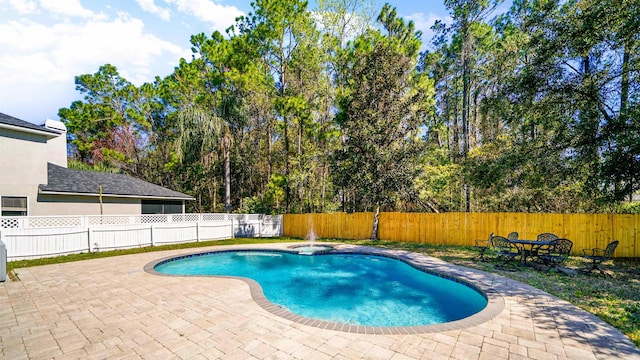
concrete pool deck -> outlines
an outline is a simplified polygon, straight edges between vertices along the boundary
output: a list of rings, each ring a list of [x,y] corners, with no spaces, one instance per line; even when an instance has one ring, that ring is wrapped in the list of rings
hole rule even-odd
[[[387,255],[403,257],[433,270],[454,273],[485,289],[492,289],[495,311],[452,327],[433,328],[417,333],[372,334],[328,329],[286,318],[265,309],[255,301],[247,282],[231,278],[158,276],[144,271],[145,264],[170,256],[237,248],[284,249],[293,244],[265,244],[226,246],[144,253],[15,270],[21,280],[0,283],[0,357],[8,359],[174,359],[484,359],[640,359],[640,350],[623,334],[594,316],[568,303],[527,285],[495,275],[446,263],[440,260],[414,253],[340,245],[342,249],[357,249],[363,251],[381,251]]]

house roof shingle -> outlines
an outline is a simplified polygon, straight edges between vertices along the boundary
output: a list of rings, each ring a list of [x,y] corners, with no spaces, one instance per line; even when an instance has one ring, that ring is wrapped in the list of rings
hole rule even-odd
[[[102,187],[103,196],[130,197],[156,199],[193,200],[191,196],[162,187],[127,175],[121,174],[104,173],[69,169],[48,162],[48,184],[42,184],[38,187],[41,193],[53,193],[58,194],[62,193],[75,194],[98,195],[100,184]]]
[[[59,135],[61,133],[43,126],[38,125],[7,115],[3,113],[0,113],[0,124],[2,124],[33,130]]]

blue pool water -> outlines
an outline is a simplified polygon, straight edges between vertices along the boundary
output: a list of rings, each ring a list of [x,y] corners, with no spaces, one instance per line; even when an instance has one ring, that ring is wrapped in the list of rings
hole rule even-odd
[[[183,258],[158,264],[155,268],[157,272],[178,275],[212,275],[239,276],[253,279],[260,284],[267,299],[301,316],[340,323],[374,326],[416,326],[447,322],[461,319],[481,311],[487,304],[487,299],[475,290],[462,284],[420,271],[401,261],[379,256],[356,254],[301,255],[283,252],[261,251],[236,251],[215,253]]]

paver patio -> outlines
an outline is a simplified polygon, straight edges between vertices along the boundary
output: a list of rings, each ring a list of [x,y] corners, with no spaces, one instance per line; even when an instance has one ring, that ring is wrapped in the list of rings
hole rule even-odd
[[[21,281],[0,282],[0,356],[7,359],[110,359],[114,358],[179,359],[439,359],[640,359],[640,350],[623,334],[594,316],[568,303],[527,285],[496,275],[448,264],[440,260],[414,253],[341,245],[341,248],[383,252],[410,260],[432,269],[456,274],[491,292],[492,310],[451,326],[427,328],[415,334],[372,334],[330,330],[304,324],[300,319],[287,319],[265,309],[254,300],[247,282],[230,278],[160,276],[144,271],[145,265],[157,259],[175,255],[235,248],[285,248],[292,244],[257,244],[155,252],[20,269],[16,270]]]

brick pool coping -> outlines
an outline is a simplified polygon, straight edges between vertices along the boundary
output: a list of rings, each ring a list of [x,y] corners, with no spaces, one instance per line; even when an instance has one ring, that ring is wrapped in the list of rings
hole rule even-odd
[[[368,326],[340,323],[311,318],[303,317],[269,301],[265,296],[259,283],[250,278],[231,276],[199,275],[174,275],[157,272],[154,268],[159,264],[173,260],[208,254],[238,251],[275,251],[273,248],[266,248],[246,247],[239,245],[232,249],[203,251],[198,251],[178,256],[165,257],[152,261],[144,266],[144,271],[153,275],[173,277],[196,277],[237,279],[245,282],[249,287],[252,297],[257,304],[270,313],[296,323],[328,330],[362,334],[385,335],[402,335],[426,333],[434,333],[452,330],[462,329],[481,324],[497,316],[504,308],[504,300],[501,295],[492,288],[491,283],[488,279],[483,279],[487,273],[481,272],[444,263],[437,259],[423,256],[409,252],[362,246],[350,246],[332,243],[321,244],[333,246],[332,250],[322,251],[317,255],[309,256],[321,256],[328,253],[339,254],[357,254],[382,256],[402,261],[422,271],[454,281],[470,287],[481,293],[488,301],[487,306],[479,312],[459,320],[436,324],[417,326],[396,326],[390,327]],[[282,252],[297,253],[296,245],[276,250]],[[471,273],[476,276],[470,280]]]
[[[640,359],[640,350],[622,333],[593,315],[536,288],[504,277],[450,264],[421,254],[340,244],[341,251],[379,251],[391,256],[403,257],[434,270],[440,269],[457,274],[476,285],[492,289],[505,302],[502,311],[485,321],[440,331],[411,334],[375,334],[330,330],[308,325],[278,316],[256,303],[247,282],[227,278],[156,276],[143,271],[144,265],[162,258],[179,256],[191,253],[241,248],[285,249],[298,243],[269,244],[268,240],[260,245],[220,246],[135,254],[19,269],[15,270],[20,280],[0,283],[0,359],[72,359],[76,358],[163,359],[382,359],[387,360],[420,359]]]

